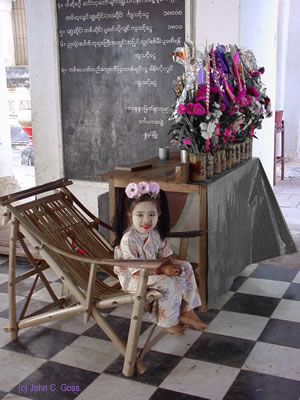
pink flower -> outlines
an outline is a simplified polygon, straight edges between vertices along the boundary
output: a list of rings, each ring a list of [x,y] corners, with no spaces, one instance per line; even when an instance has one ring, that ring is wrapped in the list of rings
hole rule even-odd
[[[130,199],[137,197],[139,193],[138,190],[138,188],[136,183],[129,183],[126,188],[125,191],[126,194],[128,198],[132,198]]]
[[[216,128],[215,129],[217,133],[217,136],[221,136],[220,127],[220,123],[218,123],[217,125],[216,123]]]
[[[258,98],[258,96],[259,94],[257,89],[253,86],[249,87],[247,87],[247,91],[254,96],[256,97],[254,98]]]
[[[138,191],[141,195],[149,193],[150,189],[149,184],[147,182],[143,182],[143,181],[139,183],[138,182],[138,186],[137,184]]]
[[[160,187],[158,183],[154,182],[150,182],[149,185],[150,193],[157,195],[158,195],[158,194],[160,191]]]
[[[260,72],[258,71],[254,71],[251,73],[250,74],[251,77],[259,76],[260,74]]]
[[[244,103],[246,104],[243,104],[247,106],[251,105],[251,100],[250,96],[246,95],[244,99]]]
[[[265,71],[265,68],[263,67],[262,66],[259,70],[259,71],[262,75]]]
[[[199,115],[204,115],[206,112],[205,108],[203,107],[201,103],[198,103],[194,105],[194,109],[193,110],[194,114]]]
[[[218,147],[218,144],[215,144],[214,149],[218,149],[219,145]]]
[[[186,113],[189,114],[193,114],[194,110],[194,103],[188,103],[186,106]]]
[[[184,104],[180,104],[177,108],[177,112],[180,114],[184,114],[186,112],[186,108]]]
[[[226,109],[226,104],[224,102],[220,102],[220,109],[223,113]]]
[[[210,88],[210,92],[217,94],[218,92],[218,88],[216,87],[211,86]]]
[[[200,95],[202,96],[197,96],[195,97],[195,101],[198,102],[206,99],[206,96],[204,95]]]
[[[231,115],[235,114],[236,110],[234,106],[231,105],[228,111],[228,114]]]
[[[226,140],[228,140],[232,135],[232,126],[231,124],[229,128],[225,128],[223,132],[223,134]]]
[[[196,96],[201,96],[206,94],[206,85],[203,86],[199,89],[196,91]]]
[[[252,124],[250,131],[249,132],[249,136],[252,136],[253,138],[254,134],[254,127]]]
[[[191,144],[191,140],[187,138],[186,137],[183,141],[183,143],[187,145]]]
[[[208,138],[205,143],[205,150],[208,151],[210,150],[210,142]]]

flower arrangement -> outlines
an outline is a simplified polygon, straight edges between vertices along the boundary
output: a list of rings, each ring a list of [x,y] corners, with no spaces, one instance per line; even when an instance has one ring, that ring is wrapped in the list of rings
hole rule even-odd
[[[177,85],[175,90],[176,100],[172,114],[169,119],[171,123],[171,128],[168,133],[171,144],[177,144],[180,148],[184,148],[195,154],[200,154],[226,147],[229,143],[242,142],[248,137],[255,137],[255,129],[261,129],[263,118],[271,116],[271,104],[260,76],[264,73],[264,68],[258,68],[254,54],[249,50],[241,49],[232,45],[227,46],[219,45],[195,57],[195,50],[192,42],[186,42],[184,48],[177,48],[172,55],[174,61],[184,65],[185,73],[177,79]]]

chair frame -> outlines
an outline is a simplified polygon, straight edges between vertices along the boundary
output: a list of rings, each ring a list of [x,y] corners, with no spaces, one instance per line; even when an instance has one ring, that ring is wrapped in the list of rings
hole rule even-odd
[[[157,301],[161,294],[157,291],[147,289],[147,285],[149,270],[161,266],[166,260],[114,260],[112,247],[96,228],[99,224],[110,230],[112,228],[94,216],[80,202],[67,188],[73,182],[65,178],[6,196],[0,197],[0,205],[7,207],[6,219],[10,219],[11,226],[9,256],[9,279],[8,284],[9,306],[9,325],[3,329],[10,333],[12,340],[16,340],[19,330],[79,314],[83,314],[85,324],[92,317],[103,331],[124,356],[123,375],[132,376],[135,365],[138,373],[143,373],[146,369],[143,358],[147,351],[166,334],[163,330],[156,337],[152,338],[156,324],[152,328],[143,349],[138,350],[138,342],[145,305]],[[56,213],[51,211],[51,205],[57,201],[62,202],[73,221],[73,214],[79,217],[93,244],[99,245],[100,257],[90,256],[94,253],[84,243],[82,255],[78,253],[78,248],[72,244],[68,247],[69,235],[73,227],[46,235],[40,225],[44,224],[52,229],[51,221],[60,223]],[[113,269],[115,265],[130,267],[137,266],[141,269],[136,293],[125,293],[120,290],[119,283],[110,287],[96,277],[96,273],[99,269],[114,277]],[[132,304],[132,314],[127,343],[110,326],[98,310],[112,307],[116,307],[125,304]],[[44,284],[53,302],[45,307],[29,315],[25,316],[33,293],[39,278]],[[25,279],[36,275],[19,319],[16,318],[16,284]],[[33,268],[21,276],[16,276],[16,242],[19,241]],[[65,293],[58,299],[43,272],[49,267],[54,271],[70,294]],[[182,241],[180,259],[184,259],[187,251],[188,241],[187,235],[191,237],[200,236],[203,232],[198,231],[189,233],[181,232],[169,236],[184,237]],[[25,242],[25,238],[39,253],[42,259],[36,261]],[[55,193],[21,204],[13,205],[13,203],[53,191]],[[49,210],[52,220],[42,213],[42,209]],[[60,246],[60,235],[64,235],[66,242]],[[76,274],[75,264],[79,268],[80,274]],[[55,306],[58,310],[52,311]]]

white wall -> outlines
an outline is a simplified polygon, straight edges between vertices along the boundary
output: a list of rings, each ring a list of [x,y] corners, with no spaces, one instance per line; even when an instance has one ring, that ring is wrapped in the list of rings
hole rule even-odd
[[[6,81],[6,74],[5,67],[9,59],[7,51],[7,44],[8,37],[6,32],[7,24],[11,17],[11,0],[0,0],[0,128],[0,177],[8,176],[12,176],[12,160],[11,149],[10,134],[8,116],[8,101]]]
[[[196,46],[198,50],[202,51],[205,49],[206,43],[208,44],[239,44],[239,0],[196,0],[195,5],[196,11],[194,20],[196,25]]]
[[[58,179],[64,176],[60,100],[59,65],[56,13],[55,1],[43,0],[35,1],[25,0],[25,7],[27,24],[29,68],[30,72],[32,118],[34,151],[35,159],[36,181],[37,185]],[[76,181],[70,188],[78,197],[94,214],[98,215],[97,196],[108,190],[108,184],[82,181]]]
[[[289,24],[288,37],[288,41],[286,57],[286,70],[285,76],[286,80],[285,85],[284,108],[285,132],[285,154],[288,159],[295,160],[300,160],[300,120],[299,103],[300,81],[300,49],[299,45],[300,31],[300,4],[299,0],[290,0]]]
[[[240,0],[240,46],[245,47],[253,51],[256,57],[258,66],[265,66],[265,72],[262,78],[273,106],[273,110],[275,109],[276,87],[276,71],[277,27],[278,5],[278,0]],[[274,143],[274,116],[264,120],[262,131],[257,129],[256,133],[259,139],[254,141],[253,151],[253,155],[260,158],[270,182],[273,182],[273,165]]]

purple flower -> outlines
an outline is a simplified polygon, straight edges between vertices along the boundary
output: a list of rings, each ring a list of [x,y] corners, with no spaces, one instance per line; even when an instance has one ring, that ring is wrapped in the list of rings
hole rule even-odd
[[[203,115],[207,112],[206,111],[202,104],[201,103],[197,103],[196,105],[195,103],[193,110],[194,114],[199,115]]]
[[[189,114],[193,114],[194,110],[194,103],[188,103],[186,106],[186,113]]]
[[[187,145],[191,144],[191,140],[189,138],[185,138],[183,141],[183,143]]]
[[[128,198],[132,198],[130,199],[137,197],[139,193],[138,190],[138,188],[136,183],[129,183],[126,188],[125,191],[126,194]]]
[[[139,193],[142,195],[149,193],[150,189],[149,184],[147,182],[143,182],[143,181],[139,183],[138,182],[137,188]]]
[[[157,195],[158,195],[158,194],[160,191],[160,187],[158,183],[154,182],[151,182],[149,183],[150,193]]]
[[[184,114],[186,112],[186,108],[184,104],[180,104],[177,108],[177,112],[180,114]]]

